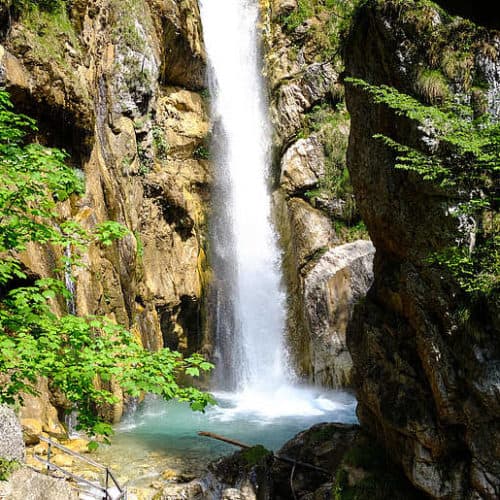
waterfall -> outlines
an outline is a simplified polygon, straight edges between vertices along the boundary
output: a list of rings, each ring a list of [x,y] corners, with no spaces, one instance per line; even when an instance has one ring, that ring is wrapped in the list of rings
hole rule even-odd
[[[75,285],[72,268],[72,254],[71,245],[68,243],[65,248],[64,252],[65,256],[64,263],[64,281],[65,287],[68,292],[68,295],[66,299],[67,312],[71,315],[76,315]],[[79,437],[76,427],[78,423],[78,413],[76,409],[76,405],[72,405],[74,409],[64,415],[64,423],[66,427],[68,435],[71,438]]]
[[[209,82],[213,127],[213,145],[215,169],[214,201],[211,228],[211,261],[215,276],[212,292],[213,321],[219,386],[226,389],[251,390],[278,388],[292,377],[287,362],[284,341],[286,311],[285,306],[285,294],[281,283],[280,256],[276,235],[271,222],[271,202],[267,179],[270,162],[271,131],[267,111],[268,106],[261,74],[258,25],[259,15],[257,0],[199,0],[206,48],[209,61]]]
[[[67,244],[64,251],[65,256],[64,269],[64,280],[65,286],[68,292],[68,297],[66,298],[66,302],[67,310],[70,315],[76,315],[75,289],[75,285],[72,270],[72,256],[71,245]]]
[[[199,0],[206,47],[210,64],[209,81],[213,140],[211,150],[215,170],[210,221],[210,263],[213,270],[208,305],[209,321],[214,331],[216,372],[213,380],[217,405],[210,405],[203,415],[191,411],[186,404],[149,397],[117,427],[112,454],[107,455],[105,461],[123,460],[119,466],[132,478],[138,474],[137,457],[149,457],[163,448],[173,457],[172,469],[182,463],[188,471],[200,466],[204,471],[207,462],[233,450],[214,440],[204,441],[195,434],[201,429],[253,444],[259,443],[275,451],[296,433],[318,422],[335,421],[354,423],[356,402],[351,395],[297,384],[287,362],[285,340],[286,296],[281,284],[280,254],[271,220],[271,202],[268,185],[270,158],[270,126],[267,114],[267,104],[261,75],[258,28],[258,0]]]

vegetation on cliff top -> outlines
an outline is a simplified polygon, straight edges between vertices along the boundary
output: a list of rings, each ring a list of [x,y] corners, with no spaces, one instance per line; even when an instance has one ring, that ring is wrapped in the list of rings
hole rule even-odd
[[[280,21],[286,32],[291,33],[293,32],[307,21],[314,20],[308,28],[308,34],[315,42],[314,52],[322,61],[327,60],[336,60],[337,63],[341,64],[340,51],[340,40],[342,32],[349,26],[354,10],[359,0],[298,0],[297,4],[297,8],[282,17]]]
[[[79,412],[79,427],[90,434],[110,435],[111,427],[96,416],[99,405],[117,402],[117,396],[102,387],[101,383],[116,381],[127,395],[138,396],[145,391],[158,394],[167,399],[176,398],[190,403],[193,409],[202,410],[211,400],[210,396],[193,388],[180,386],[179,379],[185,375],[196,376],[212,367],[201,356],[195,355],[184,359],[179,353],[164,349],[153,353],[144,349],[132,333],[105,318],[54,314],[56,305],[63,306],[70,293],[60,278],[67,266],[82,265],[78,257],[89,245],[108,246],[127,232],[123,226],[111,221],[102,223],[89,232],[73,221],[60,219],[57,213],[57,204],[82,191],[81,176],[65,165],[65,154],[59,150],[45,147],[30,140],[30,135],[37,131],[32,119],[14,112],[7,93],[0,90],[0,381],[0,403],[22,403],[22,393],[36,394],[35,383],[40,376],[48,377],[51,386],[60,390],[69,402],[69,406],[75,405]],[[50,247],[53,254],[62,256],[53,277],[38,277],[22,264],[21,254],[30,247]],[[64,257],[66,248],[71,248],[73,258]]]

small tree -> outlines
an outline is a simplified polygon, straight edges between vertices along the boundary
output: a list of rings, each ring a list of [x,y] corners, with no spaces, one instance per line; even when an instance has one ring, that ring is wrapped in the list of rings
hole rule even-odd
[[[203,410],[211,400],[211,396],[192,387],[182,387],[177,380],[185,374],[195,377],[213,367],[198,354],[184,359],[181,354],[167,349],[151,352],[144,349],[131,332],[103,317],[78,317],[71,315],[56,316],[50,301],[69,296],[63,282],[56,278],[29,279],[18,256],[30,243],[65,248],[69,245],[81,250],[92,244],[109,245],[128,231],[112,220],[99,225],[92,231],[87,231],[73,221],[58,221],[56,204],[83,190],[83,184],[76,172],[65,164],[65,154],[61,151],[28,141],[28,134],[36,131],[35,123],[29,117],[15,113],[7,93],[0,90],[0,380],[0,403],[22,403],[22,393],[36,394],[35,383],[39,377],[47,377],[79,410],[79,428],[92,435],[109,435],[112,428],[97,417],[96,409],[102,404],[117,402],[116,396],[101,387],[98,381],[116,380],[127,394],[134,396],[147,392],[188,402],[194,410]]]

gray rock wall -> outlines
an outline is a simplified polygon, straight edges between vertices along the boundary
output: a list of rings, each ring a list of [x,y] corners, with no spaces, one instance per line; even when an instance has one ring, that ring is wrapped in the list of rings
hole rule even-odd
[[[347,104],[351,115],[351,132],[348,155],[349,167],[361,211],[377,250],[375,261],[375,281],[365,301],[356,308],[348,335],[348,345],[355,365],[354,383],[358,398],[358,415],[362,425],[373,433],[403,467],[409,479],[432,498],[461,499],[497,499],[500,495],[500,409],[499,386],[500,333],[498,293],[473,301],[459,289],[450,272],[429,263],[428,256],[456,242],[461,236],[458,219],[449,215],[453,197],[410,173],[395,169],[394,153],[372,137],[378,133],[386,134],[405,144],[420,144],[422,134],[411,122],[397,117],[385,107],[374,104],[366,93],[350,85],[346,89]],[[363,79],[375,85],[387,84],[429,103],[436,97],[418,81],[420,69],[432,67],[445,86],[440,90],[454,100],[467,100],[474,106],[480,96],[488,101],[494,95],[482,62],[486,58],[490,69],[496,67],[500,57],[498,34],[450,16],[428,3],[371,0],[357,14],[345,51],[347,75]],[[455,56],[467,65],[467,73],[456,72],[446,62]],[[489,82],[481,88],[471,87],[470,81]],[[463,311],[470,311],[469,320],[463,321]],[[471,36],[469,45],[464,43],[464,37]]]

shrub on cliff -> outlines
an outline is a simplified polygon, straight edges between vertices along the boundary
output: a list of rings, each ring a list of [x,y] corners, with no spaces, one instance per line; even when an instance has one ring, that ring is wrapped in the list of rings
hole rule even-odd
[[[35,381],[45,375],[79,410],[79,427],[90,434],[109,434],[112,429],[95,415],[99,405],[116,402],[116,396],[101,387],[98,381],[117,381],[126,393],[135,397],[144,392],[156,393],[167,399],[176,398],[190,403],[193,409],[202,410],[211,400],[210,396],[191,387],[181,387],[177,379],[185,374],[195,376],[212,366],[197,354],[185,359],[179,353],[164,349],[154,353],[145,350],[131,332],[102,317],[80,317],[54,314],[54,304],[63,304],[69,293],[61,279],[65,266],[78,265],[78,255],[90,245],[108,246],[127,232],[123,226],[111,221],[102,223],[89,232],[72,220],[59,220],[57,204],[81,192],[83,188],[80,176],[65,164],[65,154],[58,149],[48,148],[29,140],[29,134],[36,132],[35,123],[29,118],[14,112],[7,92],[0,91],[0,397],[0,403],[22,402],[22,392],[36,394]],[[22,264],[20,255],[29,245],[52,246],[55,255],[65,255],[51,278],[34,277]],[[73,252],[63,252],[70,247]]]
[[[379,133],[373,137],[382,141],[396,153],[396,168],[415,173],[425,180],[439,186],[448,199],[448,213],[459,219],[459,233],[454,245],[429,255],[429,262],[447,269],[466,293],[478,296],[498,294],[500,287],[500,204],[499,188],[500,168],[500,123],[486,113],[477,118],[470,107],[447,101],[438,107],[425,105],[414,98],[386,85],[377,86],[358,79],[349,78],[345,81],[367,91],[375,103],[382,104],[393,110],[396,115],[405,117],[415,122],[421,133],[422,139],[420,147],[409,146]]]

